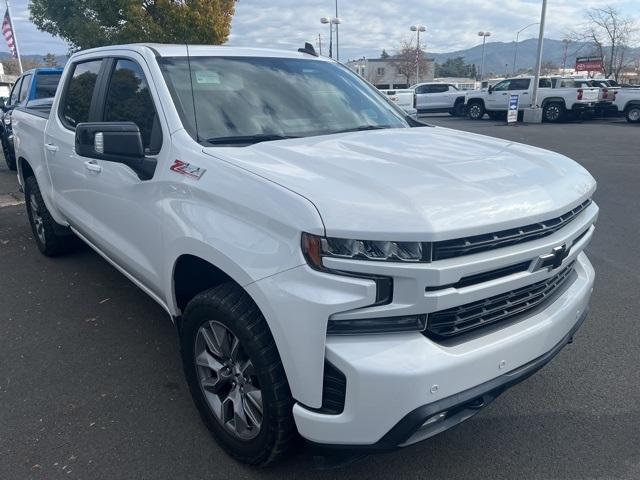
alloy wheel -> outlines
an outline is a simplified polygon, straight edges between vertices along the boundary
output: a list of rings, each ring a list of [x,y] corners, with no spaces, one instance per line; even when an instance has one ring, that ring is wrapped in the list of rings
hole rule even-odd
[[[552,121],[556,121],[559,119],[560,115],[560,108],[556,105],[552,105],[548,107],[547,106],[546,115],[547,120]]]
[[[640,120],[640,108],[634,108],[628,111],[628,119],[632,122],[639,122]]]
[[[44,223],[35,195],[32,193],[30,196],[30,205],[32,220],[34,225],[34,229],[38,238],[43,245],[46,244],[46,240]]]
[[[239,440],[250,440],[259,435],[263,419],[263,411],[262,394],[252,361],[246,354],[235,334],[224,325],[216,321],[207,321],[199,329],[196,336],[194,353],[199,383],[208,404],[215,417],[228,432]]]

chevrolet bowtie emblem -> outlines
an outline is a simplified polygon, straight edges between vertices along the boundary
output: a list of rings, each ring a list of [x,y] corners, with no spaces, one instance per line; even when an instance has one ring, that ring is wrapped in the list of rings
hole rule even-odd
[[[560,267],[562,263],[569,253],[566,244],[560,246],[554,247],[551,253],[545,254],[540,256],[534,261],[533,266],[531,270],[533,272],[546,268],[550,271]]]

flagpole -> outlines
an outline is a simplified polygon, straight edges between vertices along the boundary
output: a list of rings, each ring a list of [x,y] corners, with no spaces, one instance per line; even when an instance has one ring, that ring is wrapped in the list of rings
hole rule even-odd
[[[20,74],[21,76],[23,73],[23,67],[21,59],[15,27],[13,21],[13,17],[11,13],[9,0],[5,0],[6,5],[9,16],[9,19],[13,37],[15,50],[18,62]]]

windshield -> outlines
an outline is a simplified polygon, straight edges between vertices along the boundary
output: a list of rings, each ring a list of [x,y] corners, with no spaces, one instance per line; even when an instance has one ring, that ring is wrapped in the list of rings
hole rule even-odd
[[[205,145],[244,145],[263,141],[380,128],[404,128],[409,126],[402,112],[392,105],[377,91],[348,69],[336,63],[307,59],[238,57],[191,57],[191,75],[189,79],[189,62],[186,57],[160,59],[162,70],[185,127],[196,140]]]

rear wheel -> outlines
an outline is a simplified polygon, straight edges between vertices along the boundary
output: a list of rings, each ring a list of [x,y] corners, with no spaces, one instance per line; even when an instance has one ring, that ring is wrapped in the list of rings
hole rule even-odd
[[[72,251],[78,247],[79,241],[68,228],[56,223],[47,208],[42,197],[38,184],[35,177],[31,176],[26,179],[25,184],[25,199],[28,217],[36,243],[41,253],[47,256],[55,256]]]
[[[546,122],[555,123],[560,122],[564,119],[566,115],[566,111],[564,105],[558,102],[552,102],[545,105],[543,109],[543,118]]]
[[[3,155],[6,163],[9,170],[15,171],[17,168],[15,157],[12,155],[6,143],[8,141],[3,138],[2,141],[2,145]]]
[[[237,460],[254,465],[266,465],[279,459],[291,450],[297,437],[292,411],[293,401],[283,367],[275,343],[264,318],[249,296],[238,285],[227,283],[197,295],[188,305],[183,316],[181,328],[181,348],[185,375],[194,401],[204,421],[220,445]]]
[[[483,102],[477,101],[470,103],[468,110],[468,114],[470,119],[475,120],[479,120],[483,118],[486,112]]]
[[[628,122],[633,123],[639,123],[640,121],[640,105],[633,105],[629,107],[628,107],[626,111],[626,118]]]

